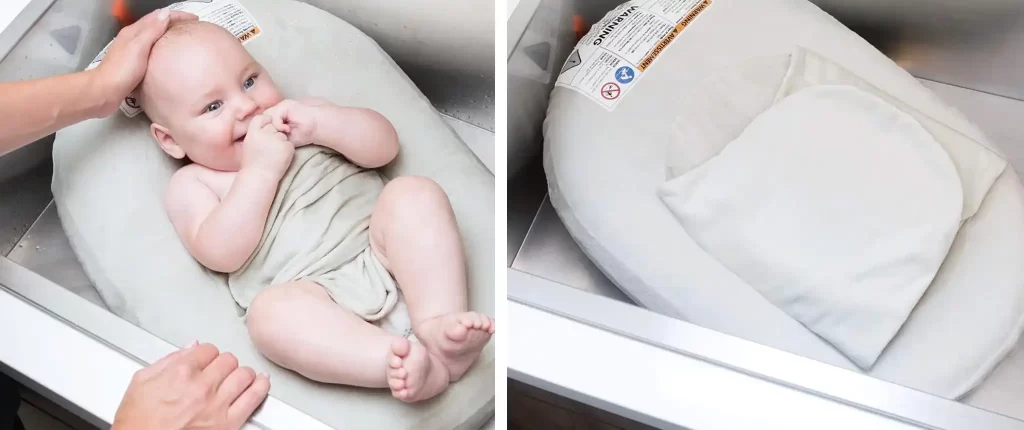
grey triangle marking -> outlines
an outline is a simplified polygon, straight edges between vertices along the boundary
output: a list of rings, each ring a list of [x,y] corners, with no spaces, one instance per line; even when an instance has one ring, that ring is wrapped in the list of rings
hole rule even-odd
[[[563,74],[567,71],[579,65],[582,61],[578,50],[574,50],[564,64],[559,74]]]
[[[543,42],[524,48],[524,51],[528,57],[532,59],[543,71],[548,69],[551,46],[549,42]]]
[[[81,27],[76,25],[77,26],[71,26],[51,31],[51,35],[69,55],[73,55],[77,49],[79,39],[81,35],[82,31]]]

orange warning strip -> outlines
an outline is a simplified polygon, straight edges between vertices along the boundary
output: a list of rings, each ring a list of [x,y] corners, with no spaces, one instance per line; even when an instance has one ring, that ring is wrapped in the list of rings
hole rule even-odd
[[[685,17],[664,37],[659,41],[648,55],[637,65],[637,69],[642,72],[646,70],[654,61],[674,40],[698,15],[711,5],[712,0],[703,0],[700,4]]]
[[[114,0],[112,8],[112,15],[118,20],[122,27],[128,26],[134,22],[134,20],[132,16],[126,0]]]
[[[239,35],[238,39],[240,42],[244,42],[258,35],[261,31],[259,27],[253,27],[252,29],[246,32]]]
[[[584,19],[582,15],[577,14],[573,16],[573,29],[576,36],[577,41],[581,40],[585,35],[586,31]]]

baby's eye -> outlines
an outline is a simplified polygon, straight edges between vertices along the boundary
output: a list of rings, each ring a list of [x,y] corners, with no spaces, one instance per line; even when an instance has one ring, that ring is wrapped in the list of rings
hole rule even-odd
[[[212,112],[218,109],[222,106],[222,103],[218,101],[219,102],[214,102],[210,104],[206,107],[205,112]]]
[[[249,78],[244,82],[243,87],[246,90],[252,87],[255,83],[256,77],[254,76]]]

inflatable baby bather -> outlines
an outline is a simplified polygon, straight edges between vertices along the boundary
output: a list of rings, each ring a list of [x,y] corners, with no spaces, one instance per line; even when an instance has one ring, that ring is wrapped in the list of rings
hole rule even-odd
[[[237,355],[240,362],[271,375],[272,395],[334,428],[445,429],[476,429],[494,413],[494,343],[488,345],[473,368],[442,395],[420,404],[406,404],[393,398],[387,390],[373,390],[317,383],[277,366],[262,357],[250,341],[240,309],[233,300],[226,275],[205,270],[183,247],[164,211],[163,198],[168,181],[179,164],[164,154],[149,135],[147,119],[118,114],[109,118],[84,122],[58,132],[54,148],[54,177],[52,187],[60,218],[74,251],[111,311],[169,342],[180,345],[197,338]],[[401,148],[396,160],[379,170],[385,180],[400,175],[425,175],[439,184],[450,198],[462,235],[467,257],[470,309],[493,315],[494,245],[494,177],[435,111],[431,104],[375,42],[339,18],[309,5],[288,0],[238,0],[242,7],[229,14],[209,15],[242,17],[223,24],[245,41],[245,47],[268,71],[288,98],[321,97],[339,104],[372,108],[387,117],[398,131]],[[379,289],[349,298],[352,303],[369,303],[383,297],[384,308],[395,308],[380,322],[384,328],[401,332],[409,327],[403,305],[385,282]],[[193,3],[203,7],[225,7],[236,2],[220,0],[209,3]],[[314,157],[313,148],[296,155]],[[256,257],[273,258],[267,252]],[[259,277],[258,270],[246,274]]]
[[[974,125],[877,50],[810,2],[799,0],[670,0],[625,2],[592,27],[563,66],[544,123],[544,162],[552,205],[576,241],[601,270],[640,305],[718,331],[941,396],[1011,415],[1020,413],[990,402],[988,391],[1024,395],[1024,379],[998,368],[1015,364],[1004,360],[1018,341],[1024,320],[1024,203],[1020,180],[1001,152]]]

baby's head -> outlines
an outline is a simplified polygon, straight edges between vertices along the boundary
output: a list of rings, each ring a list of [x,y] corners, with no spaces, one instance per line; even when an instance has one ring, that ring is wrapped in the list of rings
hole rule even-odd
[[[268,73],[250,55],[230,32],[214,24],[200,21],[187,21],[172,25],[152,49],[146,74],[137,94],[143,108],[152,121],[151,133],[163,150],[173,157],[181,159],[187,156],[192,161],[216,170],[237,171],[240,167],[242,142],[251,118],[278,103],[283,99]]]

